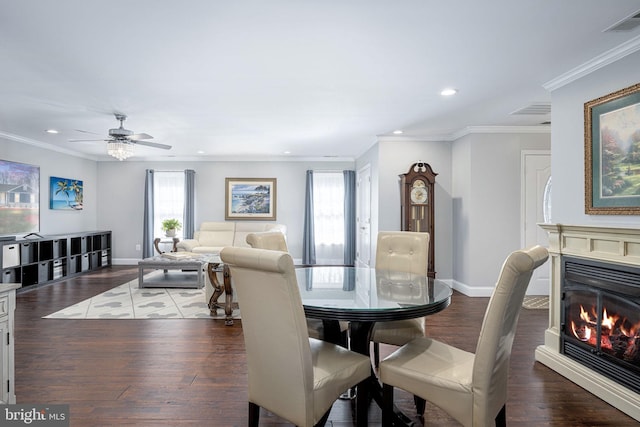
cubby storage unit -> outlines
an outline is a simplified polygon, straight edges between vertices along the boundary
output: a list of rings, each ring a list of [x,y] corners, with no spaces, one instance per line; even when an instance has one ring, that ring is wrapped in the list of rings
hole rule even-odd
[[[37,286],[61,280],[71,276],[84,273],[111,265],[111,231],[96,231],[41,237],[30,239],[22,239],[11,241],[0,241],[0,263],[2,275],[0,279],[2,283],[22,283],[21,291]]]

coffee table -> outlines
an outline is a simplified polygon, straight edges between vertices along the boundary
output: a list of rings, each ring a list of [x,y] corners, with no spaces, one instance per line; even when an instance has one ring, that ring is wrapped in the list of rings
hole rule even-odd
[[[169,258],[161,255],[143,259],[138,262],[139,278],[139,288],[160,287],[183,288],[201,288],[204,286],[203,273],[203,263],[201,259],[193,257],[173,258]],[[155,274],[145,278],[145,270],[163,270],[163,274]]]
[[[213,293],[208,302],[211,315],[217,316],[217,309],[224,309],[225,315],[225,325],[233,325],[233,310],[238,307],[233,301],[233,291],[229,269],[220,259],[218,254],[200,254],[185,252],[168,253],[144,259],[138,262],[139,274],[139,288],[161,287],[202,288],[204,284],[203,271],[206,271],[209,280],[213,288]],[[144,279],[144,270],[164,270],[163,275],[155,275],[149,278]],[[220,304],[218,300],[223,293],[225,294],[224,304]],[[221,284],[218,278],[218,273],[222,273],[223,279]]]

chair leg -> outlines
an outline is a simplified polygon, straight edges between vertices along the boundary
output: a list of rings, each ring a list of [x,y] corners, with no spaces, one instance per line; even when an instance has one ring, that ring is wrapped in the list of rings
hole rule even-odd
[[[370,394],[369,389],[370,379],[365,379],[357,385],[356,402],[356,427],[366,427],[368,424],[368,418],[369,396]]]
[[[380,355],[379,343],[378,342],[374,342],[373,344],[374,356],[374,367],[377,369],[379,367]]]
[[[496,427],[506,427],[506,403],[501,409],[497,416],[496,415],[495,421]]]
[[[329,417],[331,410],[332,407],[330,407],[320,420],[313,426],[316,427],[324,427]]]
[[[252,402],[249,402],[249,414],[248,426],[251,427],[259,427],[260,406],[259,406]]]
[[[382,426],[389,426],[393,425],[394,411],[393,405],[394,399],[394,387],[383,383],[382,409]]]
[[[417,415],[422,418],[424,415],[425,410],[426,406],[426,400],[416,395],[414,395],[414,401],[416,408]]]

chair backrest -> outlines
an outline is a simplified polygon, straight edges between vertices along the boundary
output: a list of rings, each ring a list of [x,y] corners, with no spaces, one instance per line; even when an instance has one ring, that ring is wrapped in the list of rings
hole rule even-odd
[[[285,236],[283,233],[277,231],[271,232],[251,233],[246,236],[246,243],[253,248],[274,250],[288,252],[288,249]]]
[[[486,310],[476,350],[473,372],[474,402],[474,425],[490,425],[495,417],[507,400],[507,385],[509,362],[518,319],[525,294],[533,271],[545,262],[548,257],[548,251],[539,245],[526,250],[519,250],[512,253],[507,257],[503,265],[496,285]]]
[[[427,276],[428,266],[429,238],[429,233],[402,231],[380,231],[377,238],[376,259],[376,263],[375,268],[389,270],[408,272]]]
[[[312,391],[313,387],[313,367],[307,327],[292,258],[288,253],[263,249],[224,247],[220,254],[221,260],[229,266],[241,312],[243,333],[247,355],[249,401],[254,403],[276,414],[286,413],[291,422],[301,425],[312,425],[313,413]]]

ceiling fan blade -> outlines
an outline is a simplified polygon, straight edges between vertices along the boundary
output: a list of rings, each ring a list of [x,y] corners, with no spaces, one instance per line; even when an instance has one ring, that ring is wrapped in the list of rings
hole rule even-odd
[[[110,141],[107,139],[70,139],[67,141],[72,142],[87,142],[104,141]]]
[[[145,141],[130,141],[135,144],[147,146],[156,148],[167,149],[167,150],[173,148],[169,145],[163,144]]]
[[[128,139],[136,141],[144,139],[153,139],[153,136],[149,135],[145,133],[137,133],[139,134],[134,134],[127,137]]]
[[[97,135],[101,135],[98,133],[94,133],[96,132],[88,131],[79,129],[75,129],[73,130],[81,133],[83,133]]]

